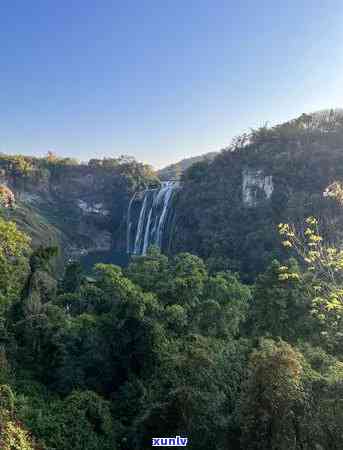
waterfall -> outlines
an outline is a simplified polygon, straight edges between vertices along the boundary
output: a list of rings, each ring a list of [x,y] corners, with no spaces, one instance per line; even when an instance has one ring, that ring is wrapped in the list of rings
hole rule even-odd
[[[140,213],[135,241],[134,247],[134,251],[135,255],[140,253],[141,241],[144,229],[144,224],[146,208],[147,204],[148,194],[149,191],[147,190],[144,195],[144,199]]]
[[[172,199],[179,182],[170,181],[162,182],[161,188],[155,188],[147,189],[139,195],[135,192],[129,203],[127,215],[127,253],[132,253],[138,255],[145,255],[150,245],[156,245],[162,250],[167,231],[169,221],[172,215]]]
[[[145,229],[145,233],[142,252],[143,255],[145,255],[149,245],[149,241],[150,227],[151,219],[153,208],[150,208],[150,209],[147,222]]]
[[[166,216],[171,198],[172,198],[173,190],[173,185],[167,185],[166,187],[161,189],[161,192],[164,188],[163,207],[162,212],[159,219],[158,226],[156,232],[156,237],[155,242],[161,249],[162,243],[162,237],[164,229]]]
[[[129,203],[128,211],[127,216],[127,239],[126,237],[127,243],[127,251],[128,255],[131,251],[130,246],[130,238],[132,225],[131,218],[131,206],[135,198],[136,194],[136,192],[132,197]]]

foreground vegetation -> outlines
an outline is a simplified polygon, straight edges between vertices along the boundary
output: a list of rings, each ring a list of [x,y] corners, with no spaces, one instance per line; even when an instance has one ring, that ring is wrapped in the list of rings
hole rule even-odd
[[[54,247],[30,251],[28,237],[18,231],[13,223],[0,220],[1,235],[0,250],[1,265],[0,284],[1,301],[0,370],[0,440],[2,449],[90,449],[149,449],[152,436],[187,436],[192,449],[341,449],[343,444],[342,279],[342,252],[326,246],[313,227],[318,225],[313,217],[306,221],[305,259],[312,258],[306,267],[294,258],[281,265],[276,260],[251,286],[243,285],[232,272],[209,272],[201,258],[185,253],[169,259],[152,248],[147,256],[134,258],[126,271],[112,265],[96,264],[92,278],[83,276],[81,268],[76,262],[67,266],[63,280],[56,282],[51,271],[51,263],[56,254]],[[284,245],[292,246],[299,242],[289,225],[280,225]],[[321,255],[332,254],[332,263],[323,268]],[[335,280],[329,278],[331,269],[335,272]],[[318,296],[318,284],[325,287]],[[306,245],[316,243],[315,251]]]

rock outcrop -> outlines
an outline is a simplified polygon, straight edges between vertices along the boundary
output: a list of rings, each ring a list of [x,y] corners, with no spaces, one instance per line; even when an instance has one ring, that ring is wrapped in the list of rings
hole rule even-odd
[[[260,200],[266,199],[270,199],[272,193],[274,188],[273,183],[272,176],[265,176],[262,170],[252,169],[244,169],[243,172],[242,189],[242,193],[243,203],[248,206],[257,206]]]
[[[2,184],[0,184],[0,206],[7,208],[13,208],[15,203],[15,197],[12,191],[6,185]]]

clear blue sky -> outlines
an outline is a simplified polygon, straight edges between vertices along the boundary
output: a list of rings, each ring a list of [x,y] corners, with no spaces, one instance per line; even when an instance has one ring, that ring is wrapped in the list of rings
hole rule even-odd
[[[258,126],[268,121],[272,124],[292,118],[304,112],[343,105],[343,0],[227,0],[223,1],[209,0],[124,0],[120,1],[82,0],[36,1],[2,0],[0,14],[0,82],[0,152],[42,155],[51,149],[62,156],[73,156],[80,159],[127,154],[158,167],[185,157],[219,149],[229,144],[231,138],[250,127]]]

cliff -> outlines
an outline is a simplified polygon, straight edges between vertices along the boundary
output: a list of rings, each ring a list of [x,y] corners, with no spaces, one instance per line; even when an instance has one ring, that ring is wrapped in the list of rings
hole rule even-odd
[[[16,221],[20,228],[31,236],[34,248],[40,245],[57,245],[61,250],[60,254],[63,259],[72,259],[97,252],[118,252],[125,251],[126,224],[125,218],[128,202],[133,192],[142,188],[156,179],[149,167],[132,160],[104,160],[85,165],[58,159],[51,161],[46,159],[28,158],[20,156],[13,157],[2,155],[0,159],[0,185],[13,193],[15,200],[14,207],[2,212],[9,219]]]
[[[333,181],[343,181],[343,114],[339,111],[330,111],[310,115],[304,115],[290,122],[271,128],[264,127],[242,136],[213,160],[201,162],[190,167],[183,176],[176,206],[176,223],[172,240],[172,252],[187,250],[203,257],[216,268],[227,268],[247,274],[251,278],[263,270],[272,259],[284,257],[276,227],[281,222],[301,224],[304,217],[313,215],[319,218],[323,233],[331,239],[341,241],[343,226],[342,209],[322,194]]]

